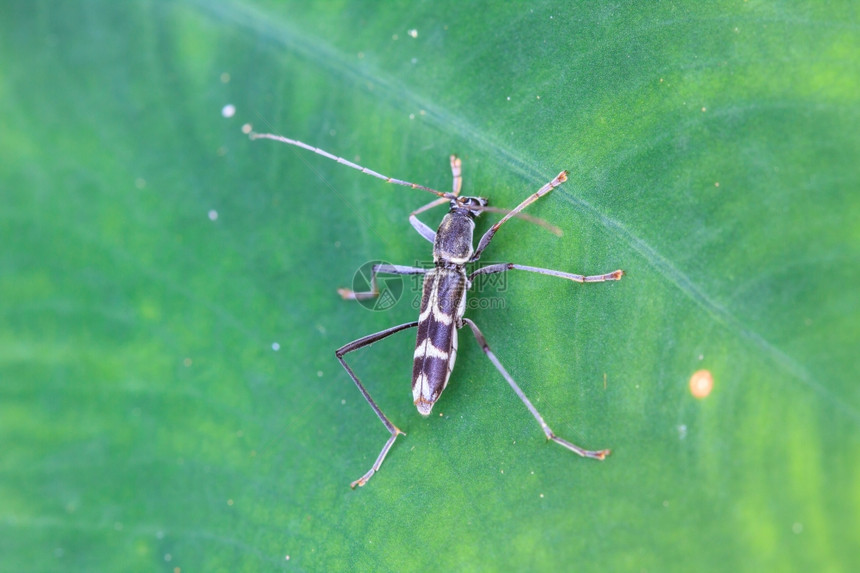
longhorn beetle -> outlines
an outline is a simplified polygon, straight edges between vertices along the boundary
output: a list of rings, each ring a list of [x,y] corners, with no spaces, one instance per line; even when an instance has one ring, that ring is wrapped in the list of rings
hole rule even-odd
[[[453,178],[453,191],[448,193],[383,175],[305,143],[274,134],[250,132],[250,139],[270,139],[305,149],[387,182],[433,193],[439,198],[411,212],[409,222],[420,235],[433,244],[434,267],[429,269],[387,264],[373,265],[371,276],[371,291],[358,293],[344,288],[338,291],[345,300],[360,300],[378,296],[377,274],[406,275],[424,275],[422,296],[418,320],[389,328],[352,341],[335,351],[337,358],[388,431],[390,435],[370,470],[351,484],[352,488],[365,485],[379,469],[398,435],[405,434],[393,424],[377,405],[343,357],[350,352],[372,344],[398,332],[417,327],[417,339],[413,358],[412,389],[414,403],[421,415],[427,417],[447,384],[456,360],[458,329],[467,324],[484,352],[540,425],[547,438],[583,457],[603,460],[611,450],[586,450],[556,435],[491,350],[483,334],[472,320],[464,317],[467,292],[476,276],[520,270],[563,278],[580,283],[602,282],[621,279],[622,270],[600,275],[587,276],[511,263],[491,264],[467,273],[466,265],[477,261],[502,225],[525,208],[566,181],[568,172],[564,171],[508,212],[482,236],[477,247],[473,247],[474,220],[482,211],[490,210],[486,197],[460,197],[462,182],[460,159],[452,154],[450,161]],[[418,214],[447,202],[450,209],[435,232],[417,218]]]

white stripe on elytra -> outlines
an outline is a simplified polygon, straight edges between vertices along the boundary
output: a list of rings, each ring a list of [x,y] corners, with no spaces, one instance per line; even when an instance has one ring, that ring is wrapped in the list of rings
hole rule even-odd
[[[417,344],[414,354],[414,358],[422,358],[426,357],[435,358],[446,360],[448,359],[448,352],[439,349],[432,344],[429,338],[425,338],[420,344]]]
[[[450,376],[456,361],[458,345],[457,333],[456,329],[452,331],[452,346],[448,361],[448,375]]]
[[[427,308],[420,314],[418,319],[420,323],[427,320],[432,312],[433,319],[437,322],[447,326],[452,324],[453,320],[452,316],[440,310],[433,302],[436,302],[431,300],[428,304]]]
[[[432,313],[434,320],[439,323],[449,326],[454,321],[452,316],[440,310],[436,304],[435,305],[437,298],[434,287],[434,292],[432,293],[426,309],[420,314],[418,319],[420,323],[427,320]]]
[[[425,415],[429,413],[433,405],[428,382],[426,375],[422,372],[417,378],[413,388],[413,397],[414,403],[418,408],[421,413]]]
[[[453,318],[450,314],[447,314],[442,311],[434,304],[432,307],[433,316],[436,321],[447,326],[452,324]]]

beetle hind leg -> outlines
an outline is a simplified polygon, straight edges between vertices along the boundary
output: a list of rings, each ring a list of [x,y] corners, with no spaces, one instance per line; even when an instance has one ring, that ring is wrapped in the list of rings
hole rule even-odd
[[[464,317],[463,321],[468,324],[483,351],[509,384],[537,421],[548,439],[583,457],[600,460],[604,459],[612,452],[608,449],[596,450],[586,450],[556,435],[544,420],[538,411],[492,352],[483,335],[475,323]]]
[[[343,357],[348,353],[374,343],[400,331],[418,326],[418,320],[410,323],[403,324],[369,335],[348,343],[335,351],[336,356],[365,399],[388,431],[390,435],[373,465],[362,477],[350,483],[352,488],[363,486],[380,468],[388,452],[399,435],[406,435],[394,425],[376,404],[367,390],[346,362]]]

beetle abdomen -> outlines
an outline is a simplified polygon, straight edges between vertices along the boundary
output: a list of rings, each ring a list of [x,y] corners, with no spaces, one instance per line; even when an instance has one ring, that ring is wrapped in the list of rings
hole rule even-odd
[[[457,345],[457,330],[465,308],[467,278],[463,269],[438,267],[425,274],[414,356],[412,382],[413,399],[418,411],[423,415],[428,415],[447,384],[456,359]]]

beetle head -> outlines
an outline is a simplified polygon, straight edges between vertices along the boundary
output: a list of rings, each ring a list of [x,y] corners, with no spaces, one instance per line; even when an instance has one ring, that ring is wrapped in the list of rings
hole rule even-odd
[[[488,204],[488,199],[481,197],[457,197],[450,200],[450,212],[464,211],[468,215],[473,218],[479,215]]]

